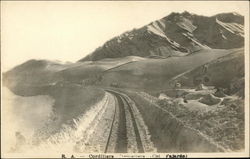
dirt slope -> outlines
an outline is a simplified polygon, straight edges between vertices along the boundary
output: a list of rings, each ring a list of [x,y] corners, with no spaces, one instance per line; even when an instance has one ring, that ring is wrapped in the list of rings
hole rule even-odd
[[[99,61],[95,61],[91,62],[90,61],[84,62],[69,63],[65,64],[57,62],[45,60],[30,60],[4,73],[3,74],[3,85],[7,86],[10,89],[17,94],[22,95],[31,95],[46,94],[46,92],[50,86],[59,85],[66,85],[70,83],[81,84],[83,80],[89,81],[90,83],[97,78],[99,74],[110,69],[118,67],[127,63],[144,60],[144,58],[133,56],[129,56],[124,58],[110,59],[107,58]]]
[[[188,56],[182,57],[173,57],[165,59],[151,59],[130,63],[104,73],[102,79],[101,84],[108,86],[113,83],[117,83],[118,87],[134,88],[143,89],[148,89],[153,90],[157,89],[172,88],[172,82],[170,79],[182,74],[183,73],[194,69],[219,58],[230,54],[235,55],[233,54],[238,52],[235,50],[214,50],[208,49],[210,50],[204,50]],[[230,68],[225,70],[225,74],[230,74]],[[240,59],[235,63],[242,63],[242,59]],[[187,78],[186,83],[182,82],[184,86],[189,84],[185,84],[189,81]],[[223,71],[223,63],[221,68]],[[213,83],[218,80],[216,78]],[[243,50],[239,51],[242,53]]]
[[[183,86],[193,87],[200,83],[200,82],[208,86],[213,86],[225,88],[229,88],[228,93],[234,93],[245,87],[244,86],[244,50],[242,49],[237,49],[232,53],[217,59],[211,62],[206,63],[206,64],[199,67],[193,69],[171,79],[172,81],[176,81],[180,82]],[[243,85],[240,84],[243,83]]]

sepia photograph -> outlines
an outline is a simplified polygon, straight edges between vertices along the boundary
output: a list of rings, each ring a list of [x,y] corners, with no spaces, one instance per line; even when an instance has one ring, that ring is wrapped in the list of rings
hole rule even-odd
[[[1,158],[150,158],[229,157],[250,157],[249,150],[249,1],[1,1]]]

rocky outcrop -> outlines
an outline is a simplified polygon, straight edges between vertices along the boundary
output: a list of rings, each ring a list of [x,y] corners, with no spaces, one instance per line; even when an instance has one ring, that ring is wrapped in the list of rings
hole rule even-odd
[[[217,97],[213,96],[215,95],[209,94],[205,96],[200,99],[199,102],[204,103],[202,104],[213,105],[217,104],[222,101],[221,100],[221,99]]]

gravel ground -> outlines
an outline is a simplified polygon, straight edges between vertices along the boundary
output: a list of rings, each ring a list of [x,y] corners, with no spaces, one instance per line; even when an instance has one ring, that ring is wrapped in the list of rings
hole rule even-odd
[[[90,139],[86,142],[85,143],[85,150],[82,152],[92,152],[101,153],[105,152],[105,150],[108,138],[110,132],[111,126],[115,111],[115,106],[114,97],[110,94],[108,92],[109,99],[107,104],[105,104],[105,109],[102,115],[97,119],[95,119],[95,121],[97,124],[97,126],[95,127],[91,127],[92,130],[91,133]]]

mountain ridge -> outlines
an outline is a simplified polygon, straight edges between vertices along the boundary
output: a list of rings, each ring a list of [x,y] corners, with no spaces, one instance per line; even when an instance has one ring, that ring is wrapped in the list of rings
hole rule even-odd
[[[94,61],[106,58],[116,58],[128,56],[137,56],[144,57],[157,55],[156,56],[170,57],[173,56],[184,56],[202,49],[224,49],[239,48],[244,45],[244,17],[237,13],[223,13],[208,17],[189,13],[185,11],[182,13],[176,13],[174,12],[163,18],[152,22],[140,28],[127,31],[122,34],[111,39],[104,43],[103,46],[99,47],[94,51],[78,61]]]
[[[56,61],[42,60],[30,60],[13,68],[3,74],[3,84],[16,93],[29,95],[34,93],[34,91],[40,93],[40,87],[48,87],[59,86],[64,83],[72,83],[80,85],[99,85],[110,86],[114,83],[121,87],[135,87],[139,89],[158,89],[164,87],[169,88],[167,81],[185,72],[199,67],[205,63],[226,55],[240,48],[242,54],[237,54],[240,58],[244,52],[244,33],[243,31],[244,17],[235,13],[224,13],[209,17],[195,15],[187,12],[182,13],[173,13],[159,20],[153,22],[141,28],[126,32],[110,40],[100,47],[93,53],[78,62],[72,63],[64,63]],[[240,66],[245,61],[238,61]],[[229,79],[224,80],[230,83]]]

